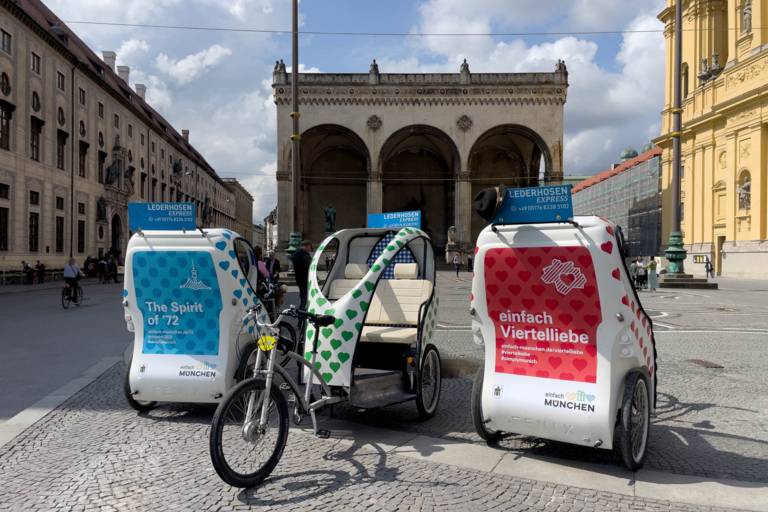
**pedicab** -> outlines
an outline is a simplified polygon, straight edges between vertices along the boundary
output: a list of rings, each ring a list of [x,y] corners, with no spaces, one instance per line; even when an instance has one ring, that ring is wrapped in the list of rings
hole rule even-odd
[[[128,330],[134,333],[134,341],[127,362],[122,390],[129,405],[140,412],[152,409],[158,402],[215,403],[236,383],[243,380],[249,359],[254,357],[256,321],[269,323],[271,319],[255,291],[258,273],[254,251],[249,242],[228,229],[139,230],[130,239],[126,253],[123,298],[124,313]],[[295,331],[289,323],[281,322],[277,330],[283,347],[292,347],[296,342]]]
[[[316,411],[323,406],[346,402],[357,408],[376,408],[413,400],[422,419],[434,416],[440,398],[441,366],[438,350],[431,342],[436,320],[438,301],[435,289],[435,256],[429,237],[417,228],[404,228],[398,231],[387,229],[344,229],[326,238],[315,252],[310,266],[307,312],[292,308],[284,310],[276,323],[270,324],[258,319],[259,349],[249,377],[232,389],[220,403],[214,416],[210,436],[210,454],[215,470],[224,481],[236,487],[252,487],[271,474],[279,461],[286,443],[291,411],[296,424],[309,413],[315,435],[327,439],[331,432],[318,428]],[[304,353],[288,352],[288,356],[301,365],[300,379],[292,377],[288,369],[275,364],[275,349],[281,348],[281,340],[274,338],[275,327],[282,318],[292,316],[306,321]],[[336,248],[336,255],[322,280],[319,266],[324,251],[332,246]],[[286,394],[293,404],[290,412]]]
[[[490,224],[478,235],[471,302],[473,338],[485,348],[484,364],[475,377],[472,400],[472,415],[477,433],[490,444],[499,441],[504,434],[513,433],[603,449],[614,449],[629,469],[641,467],[646,451],[650,421],[656,399],[656,354],[652,323],[633,287],[625,262],[625,245],[620,226],[596,216],[555,216],[528,223],[510,223],[522,213],[536,210],[528,206],[513,206],[518,197],[547,197],[542,187],[515,192],[498,187],[481,192],[475,200],[475,209]]]

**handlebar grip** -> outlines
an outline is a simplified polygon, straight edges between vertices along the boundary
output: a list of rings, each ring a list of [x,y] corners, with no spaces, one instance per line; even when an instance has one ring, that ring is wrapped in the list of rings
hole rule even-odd
[[[334,323],[336,319],[331,315],[320,315],[315,317],[315,322],[317,326],[322,327],[328,326]]]

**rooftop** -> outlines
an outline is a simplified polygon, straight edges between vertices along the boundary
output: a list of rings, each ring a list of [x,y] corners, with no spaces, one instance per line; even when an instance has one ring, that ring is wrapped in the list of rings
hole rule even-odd
[[[612,177],[634,167],[639,164],[649,160],[654,157],[662,155],[662,149],[658,147],[654,148],[642,153],[635,157],[615,166],[615,167],[596,174],[585,180],[572,188],[572,193],[576,193]]]

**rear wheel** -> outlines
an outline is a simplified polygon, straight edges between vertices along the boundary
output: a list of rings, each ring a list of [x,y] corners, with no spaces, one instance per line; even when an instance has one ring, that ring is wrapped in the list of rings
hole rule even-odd
[[[129,406],[135,410],[141,412],[145,412],[155,408],[158,402],[153,401],[143,401],[135,399],[130,386],[129,378],[132,359],[129,359],[124,375],[123,386],[123,390],[124,396]]]
[[[421,367],[418,375],[416,404],[419,414],[422,419],[426,419],[431,418],[435,414],[439,401],[441,389],[441,363],[439,353],[434,345],[428,344],[425,350],[422,358]]]
[[[482,406],[482,393],[484,377],[484,367],[481,365],[474,378],[471,400],[471,412],[474,426],[477,433],[488,444],[496,444],[501,438],[503,433],[492,430],[487,427],[487,421],[483,415]]]
[[[233,388],[218,406],[212,422],[210,434],[210,454],[213,465],[218,475],[228,484],[240,488],[252,487],[263,481],[275,468],[281,457],[287,441],[289,425],[289,415],[286,400],[276,385],[272,385],[269,391],[265,390],[265,380],[253,378],[242,382]],[[258,427],[264,399],[269,400],[267,420],[264,428]]]
[[[68,286],[66,286],[62,288],[61,297],[61,301],[62,307],[67,310],[71,302],[71,298],[70,289]]]
[[[626,467],[631,470],[636,470],[643,465],[646,451],[650,425],[650,397],[647,379],[641,372],[632,372],[626,377],[623,397],[617,425],[614,434],[614,447],[622,459]]]

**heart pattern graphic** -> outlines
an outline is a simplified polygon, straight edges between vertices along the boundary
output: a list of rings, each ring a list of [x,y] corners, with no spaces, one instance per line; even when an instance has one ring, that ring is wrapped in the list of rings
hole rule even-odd
[[[528,248],[491,248],[484,253],[482,271],[485,278],[486,305],[495,327],[496,339],[495,372],[542,378],[596,383],[597,364],[596,336],[602,317],[594,265],[588,248],[577,246],[566,247]]]
[[[316,363],[324,381],[331,385],[349,386],[351,382],[352,364],[353,355],[378,281],[388,268],[396,263],[395,256],[400,250],[407,250],[407,244],[413,239],[427,236],[423,231],[413,228],[402,228],[383,249],[382,254],[371,264],[368,272],[355,287],[337,300],[330,300],[324,296],[314,271],[326,246],[335,238],[332,234],[318,246],[310,266],[312,270],[308,279],[308,309],[313,312],[333,315],[336,319],[333,325],[321,329],[318,338],[318,357]],[[421,342],[423,346],[430,341],[436,324],[438,301],[436,290],[434,298],[426,309],[421,332]],[[307,339],[313,339],[308,335],[315,332],[307,325]],[[311,353],[304,356],[311,360]],[[309,375],[305,371],[305,379]]]

